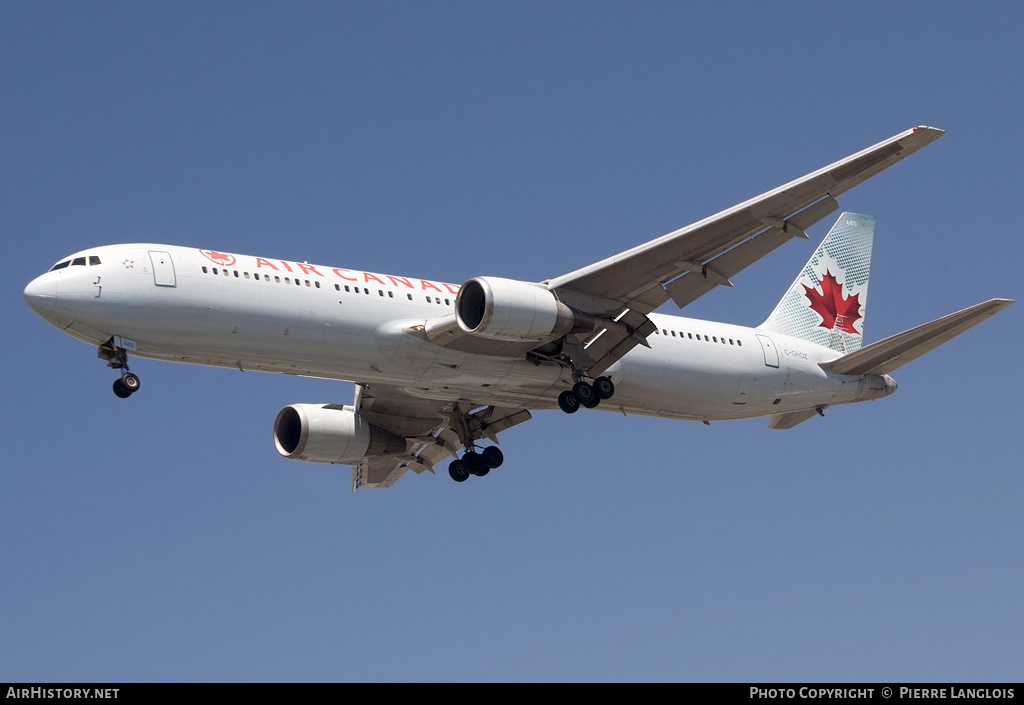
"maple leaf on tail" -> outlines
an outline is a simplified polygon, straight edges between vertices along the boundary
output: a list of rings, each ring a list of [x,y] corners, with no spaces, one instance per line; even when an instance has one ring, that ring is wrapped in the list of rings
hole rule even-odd
[[[843,296],[842,287],[834,276],[827,269],[825,274],[820,281],[822,293],[818,293],[816,289],[803,284],[805,294],[810,301],[810,308],[822,317],[821,327],[831,330],[838,325],[839,329],[844,332],[859,335],[853,324],[861,318],[860,311],[859,293],[847,298]]]

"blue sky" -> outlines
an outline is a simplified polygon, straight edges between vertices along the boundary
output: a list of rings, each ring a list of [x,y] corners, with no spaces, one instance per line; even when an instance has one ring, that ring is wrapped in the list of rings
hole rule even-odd
[[[992,297],[1020,298],[1018,213],[1022,192],[1020,3],[619,3],[592,2],[6,3],[0,10],[0,180],[7,273],[4,280],[6,458],[0,502],[0,681],[790,681],[1019,681],[1024,638],[1024,489],[1019,452],[1021,303],[898,372],[896,396],[835,410],[786,432],[769,431],[766,420],[701,425],[600,413],[543,412],[503,436],[504,467],[458,486],[445,476],[408,476],[388,491],[350,493],[350,469],[284,461],[273,449],[269,429],[278,410],[291,402],[351,401],[352,385],[137,360],[144,389],[125,403],[110,392],[113,375],[86,345],[51,328],[23,304],[24,284],[72,251],[115,242],[161,242],[457,282],[485,273],[536,281],[562,274],[686,225],[920,123],[944,128],[946,137],[839,199],[843,208],[877,217],[866,343]],[[792,242],[686,310],[686,315],[755,326],[769,314],[829,226],[822,222],[807,241]]]

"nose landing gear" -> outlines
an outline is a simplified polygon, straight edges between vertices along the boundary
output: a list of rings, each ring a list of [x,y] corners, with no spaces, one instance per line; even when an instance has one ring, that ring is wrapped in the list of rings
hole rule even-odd
[[[127,372],[113,382],[113,388],[114,394],[120,398],[126,398],[139,389],[140,385],[140,381],[138,376],[129,372]]]
[[[107,360],[107,366],[114,369],[121,370],[121,375],[113,384],[113,390],[115,395],[120,398],[127,398],[139,389],[141,385],[139,377],[129,371],[127,349],[115,346],[112,339],[98,348],[98,357]]]

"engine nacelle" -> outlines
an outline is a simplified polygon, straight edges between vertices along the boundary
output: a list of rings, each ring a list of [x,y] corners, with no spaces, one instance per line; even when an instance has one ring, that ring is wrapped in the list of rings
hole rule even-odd
[[[275,445],[279,453],[288,458],[314,462],[352,464],[367,456],[380,456],[402,454],[406,449],[405,439],[370,423],[351,407],[327,404],[293,404],[282,409],[275,420],[273,433]]]
[[[574,310],[555,298],[554,293],[542,286],[526,282],[492,277],[478,277],[468,281],[460,288],[456,301],[456,318],[461,329],[470,334],[494,340],[545,343],[569,334],[592,331],[596,324],[594,317]]]

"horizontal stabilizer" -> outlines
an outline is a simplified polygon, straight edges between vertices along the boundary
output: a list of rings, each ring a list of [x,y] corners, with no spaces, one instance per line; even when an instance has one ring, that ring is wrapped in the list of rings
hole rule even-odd
[[[798,424],[820,413],[817,409],[813,409],[781,413],[772,415],[769,424],[769,428],[777,430],[783,430],[792,428]]]
[[[1011,304],[1013,300],[993,299],[952,314],[870,345],[848,355],[819,364],[824,370],[838,374],[887,374],[967,330]]]

